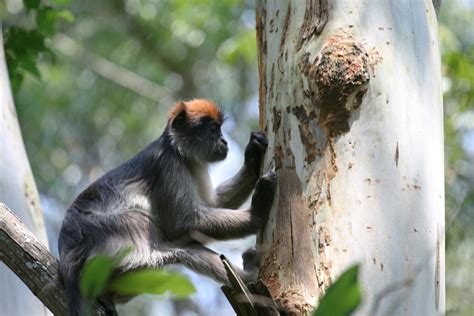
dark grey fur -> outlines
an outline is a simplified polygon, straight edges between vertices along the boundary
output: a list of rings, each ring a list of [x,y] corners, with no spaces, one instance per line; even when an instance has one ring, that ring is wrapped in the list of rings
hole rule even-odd
[[[189,118],[185,109],[169,122],[161,136],[129,161],[104,175],[79,194],[66,213],[59,236],[59,247],[60,257],[59,266],[60,276],[67,294],[70,315],[78,315],[82,313],[83,304],[80,296],[78,284],[81,268],[90,257],[98,254],[117,255],[123,250],[131,246],[133,250],[121,263],[117,273],[144,267],[161,267],[167,264],[180,263],[195,271],[211,277],[222,283],[228,283],[225,271],[218,255],[196,240],[196,236],[220,240],[240,238],[257,232],[267,220],[275,192],[276,175],[272,171],[258,180],[259,168],[268,143],[263,133],[253,133],[246,148],[244,165],[234,177],[221,185],[214,191],[211,186],[207,169],[208,163],[224,159],[227,153],[227,145],[220,131],[221,120],[217,122],[207,117],[198,120]],[[233,267],[246,283],[255,278],[256,274]],[[247,198],[255,187],[250,209],[236,210]],[[107,302],[111,307],[112,315],[114,310],[113,302]]]

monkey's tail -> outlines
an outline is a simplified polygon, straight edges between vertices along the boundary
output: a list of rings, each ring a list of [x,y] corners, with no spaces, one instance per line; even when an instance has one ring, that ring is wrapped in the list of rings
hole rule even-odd
[[[60,281],[63,286],[67,300],[68,306],[68,316],[76,316],[83,315],[85,305],[83,300],[80,294],[79,281],[80,270],[82,265],[77,264],[75,265],[70,265],[66,266],[63,260],[60,259],[59,264],[59,276],[58,281]]]

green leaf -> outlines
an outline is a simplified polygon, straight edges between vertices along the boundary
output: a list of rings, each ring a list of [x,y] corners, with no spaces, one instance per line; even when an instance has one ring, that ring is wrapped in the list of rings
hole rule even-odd
[[[27,9],[37,9],[39,7],[40,1],[41,0],[23,0],[24,4]]]
[[[20,62],[20,67],[24,69],[30,73],[35,77],[39,79],[41,78],[41,75],[38,68],[37,69],[36,61],[30,58],[23,58]]]
[[[5,35],[5,46],[8,51],[12,54],[21,59],[24,56],[34,56],[45,49],[44,41],[44,37],[39,31],[35,30],[26,30],[22,28],[11,27]]]
[[[55,30],[55,23],[57,19],[57,11],[49,7],[39,9],[37,13],[36,20],[38,27],[42,32],[48,35],[50,35],[54,34]]]
[[[126,273],[112,281],[109,286],[110,289],[119,294],[126,295],[136,295],[145,293],[150,294],[162,294],[168,291],[178,297],[184,297],[195,292],[195,289],[191,282],[183,275],[176,273],[170,273],[162,270],[152,269],[143,269]]]
[[[44,44],[45,39],[44,37],[39,31],[35,30],[29,30],[31,31],[27,31],[22,39],[24,45],[32,54],[36,54],[40,52],[44,51],[45,47],[45,42]]]
[[[314,311],[313,316],[345,316],[349,315],[358,307],[361,302],[361,290],[358,281],[358,272],[359,266],[355,265],[346,270],[327,290],[325,294],[320,301],[318,308]]]
[[[10,78],[11,86],[13,91],[16,92],[18,91],[23,81],[23,75],[20,73],[16,71],[8,73],[10,74]]]
[[[72,22],[74,21],[74,17],[71,11],[67,10],[57,10],[50,7],[46,7],[38,10],[36,19],[38,27],[41,31],[43,33],[49,36],[53,35],[56,31],[56,23],[60,21]]]
[[[80,287],[81,295],[87,300],[92,302],[96,300],[101,294],[107,286],[113,271],[116,266],[116,259],[109,257],[100,255],[93,258],[84,265],[80,281]]]
[[[70,3],[70,0],[50,0],[50,2],[58,5],[66,5]]]
[[[75,20],[74,16],[71,11],[67,10],[59,10],[61,11],[57,11],[57,15],[58,19],[61,19],[65,21],[70,23],[74,21]]]
[[[125,248],[115,257],[100,255],[94,257],[85,264],[83,268],[80,283],[80,290],[82,296],[91,302],[95,301],[97,297],[101,295],[109,282],[113,272],[119,264],[134,248],[130,246]]]

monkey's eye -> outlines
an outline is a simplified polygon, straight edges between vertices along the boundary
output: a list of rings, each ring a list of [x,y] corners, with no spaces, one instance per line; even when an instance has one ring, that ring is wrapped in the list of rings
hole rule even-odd
[[[210,125],[210,128],[212,132],[216,132],[220,129],[220,125],[216,122],[212,122]]]

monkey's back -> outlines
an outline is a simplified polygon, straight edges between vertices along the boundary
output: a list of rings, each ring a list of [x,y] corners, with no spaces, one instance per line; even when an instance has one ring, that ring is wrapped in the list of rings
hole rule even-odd
[[[162,153],[161,138],[151,144],[131,159],[118,167],[108,172],[94,182],[78,195],[68,209],[64,218],[59,235],[58,245],[60,256],[60,262],[74,262],[74,265],[82,266],[84,260],[94,254],[102,252],[111,254],[130,246],[130,241],[139,247],[143,240],[150,239],[150,234],[154,234],[153,240],[160,241],[164,239],[158,228],[159,224],[151,209],[150,197],[152,184],[160,180],[160,173],[156,170],[160,163]],[[117,236],[122,236],[124,231],[131,231],[126,241]],[[145,176],[153,174],[153,178]],[[140,169],[136,166],[145,166]]]

